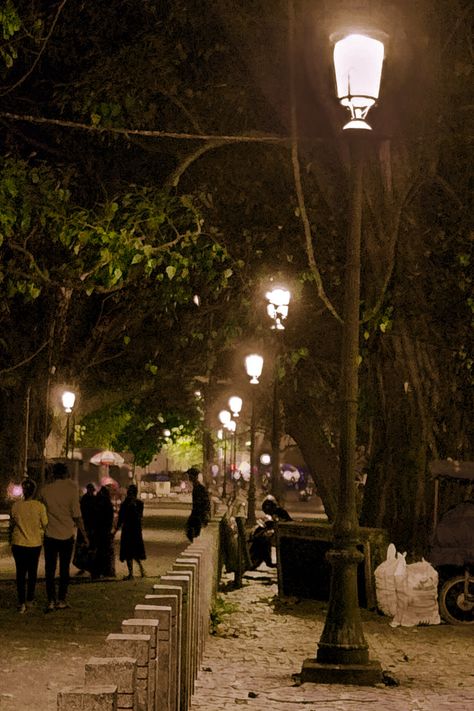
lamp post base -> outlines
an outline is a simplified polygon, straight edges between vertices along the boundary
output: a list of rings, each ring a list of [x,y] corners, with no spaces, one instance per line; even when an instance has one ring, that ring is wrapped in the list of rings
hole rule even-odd
[[[382,683],[382,669],[379,661],[369,661],[363,664],[351,663],[346,664],[322,663],[310,658],[304,660],[300,677],[302,683],[312,683],[341,684],[367,686],[374,686],[379,683]]]

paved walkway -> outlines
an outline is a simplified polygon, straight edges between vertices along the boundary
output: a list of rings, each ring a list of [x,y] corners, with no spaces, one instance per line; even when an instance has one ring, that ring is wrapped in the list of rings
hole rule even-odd
[[[243,588],[220,594],[227,603],[234,603],[238,610],[225,616],[216,636],[209,638],[192,702],[192,711],[230,711],[241,705],[255,711],[359,711],[471,711],[474,707],[474,626],[441,625],[409,628],[391,628],[387,617],[363,611],[364,630],[372,658],[377,659],[391,678],[399,682],[398,686],[367,687],[297,683],[304,658],[314,657],[324,622],[326,605],[320,602],[290,600],[284,604],[277,601],[276,572],[263,565],[258,571],[246,574]],[[228,576],[229,584],[234,576]]]

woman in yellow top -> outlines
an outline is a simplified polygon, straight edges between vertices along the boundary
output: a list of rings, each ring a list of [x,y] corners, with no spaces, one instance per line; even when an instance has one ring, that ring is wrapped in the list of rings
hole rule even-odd
[[[31,479],[26,479],[22,482],[23,500],[16,501],[12,506],[10,520],[10,541],[12,545],[12,552],[16,567],[16,578],[18,601],[18,609],[21,614],[26,612],[28,604],[34,603],[34,598],[39,558],[43,542],[44,532],[48,522],[47,512],[44,504],[37,500],[33,499],[36,489],[36,483]]]

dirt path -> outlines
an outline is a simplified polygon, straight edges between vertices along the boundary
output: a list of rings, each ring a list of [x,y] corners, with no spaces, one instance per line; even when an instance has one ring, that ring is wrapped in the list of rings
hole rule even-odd
[[[102,656],[106,634],[120,631],[121,620],[133,616],[133,609],[151,589],[161,575],[169,570],[176,557],[189,544],[183,533],[185,511],[173,511],[144,518],[146,526],[144,533],[147,556],[146,566],[147,578],[123,582],[122,577],[126,572],[125,565],[117,562],[117,580],[91,583],[88,577],[72,578],[68,599],[72,608],[45,614],[44,570],[41,562],[37,593],[37,607],[20,616],[17,612],[13,561],[6,545],[0,547],[0,711],[55,711],[57,692],[63,687],[83,683],[85,661],[92,656]]]

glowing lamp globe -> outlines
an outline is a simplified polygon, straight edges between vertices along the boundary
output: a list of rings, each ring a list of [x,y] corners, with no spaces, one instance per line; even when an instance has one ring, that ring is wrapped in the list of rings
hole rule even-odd
[[[246,371],[248,375],[251,379],[250,382],[254,384],[258,384],[259,380],[258,379],[262,373],[263,365],[263,357],[257,354],[252,354],[247,356],[245,360]]]
[[[220,421],[222,425],[226,426],[231,419],[231,414],[228,410],[223,410],[219,412],[219,421]]]
[[[238,417],[242,407],[242,400],[240,397],[236,396],[232,396],[229,400],[229,406],[231,409],[232,413],[234,417]]]
[[[71,413],[74,406],[75,401],[75,397],[76,397],[74,393],[69,391],[64,391],[62,395],[62,404],[64,409],[66,413]]]
[[[341,104],[349,109],[351,114],[351,120],[342,128],[372,130],[365,119],[369,110],[375,103],[379,95],[380,84],[384,57],[384,44],[380,41],[371,37],[359,34],[350,34],[335,43],[333,56],[335,71],[338,98]]]

